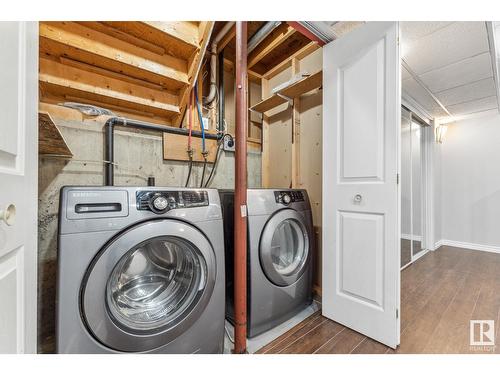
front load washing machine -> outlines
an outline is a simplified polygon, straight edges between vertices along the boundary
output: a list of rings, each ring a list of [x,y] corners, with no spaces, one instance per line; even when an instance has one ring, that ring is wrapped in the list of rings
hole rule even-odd
[[[144,187],[64,187],[61,191],[59,224],[56,344],[58,353],[112,353],[129,352],[166,353],[221,353],[223,349],[224,327],[224,253],[222,217],[218,192],[213,189],[199,189]]]
[[[251,338],[277,326],[287,320],[312,303],[312,274],[314,246],[311,208],[306,190],[286,189],[247,189],[248,250],[247,281],[248,286],[247,297],[247,336]],[[234,191],[221,189],[220,194],[223,209],[226,257],[226,318],[234,324],[233,283],[234,229],[233,225],[234,199]]]

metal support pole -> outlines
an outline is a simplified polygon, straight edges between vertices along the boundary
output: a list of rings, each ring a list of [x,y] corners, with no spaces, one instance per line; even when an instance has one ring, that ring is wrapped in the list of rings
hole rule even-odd
[[[247,194],[247,134],[248,122],[247,83],[247,22],[240,21],[236,23],[236,121],[235,140],[236,144],[235,155],[235,187],[234,210],[234,272],[235,330],[234,353],[240,354],[246,352],[247,310]]]

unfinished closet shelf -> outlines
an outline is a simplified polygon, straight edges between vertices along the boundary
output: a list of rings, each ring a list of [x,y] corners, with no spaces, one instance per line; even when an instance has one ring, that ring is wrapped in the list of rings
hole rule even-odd
[[[56,125],[48,113],[43,112],[39,112],[39,155],[66,158],[72,158],[73,155]]]
[[[287,102],[287,98],[292,99],[297,98],[306,93],[322,86],[322,71],[319,71],[294,83],[280,90],[268,98],[258,103],[249,109],[253,111],[263,113],[268,111],[277,106]]]

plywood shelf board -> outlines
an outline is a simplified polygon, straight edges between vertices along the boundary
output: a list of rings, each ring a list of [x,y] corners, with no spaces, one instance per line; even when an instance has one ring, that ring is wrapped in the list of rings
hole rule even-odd
[[[319,71],[292,84],[280,90],[276,93],[253,106],[250,109],[257,112],[264,113],[277,106],[287,102],[287,101],[284,97],[292,99],[300,97],[301,95],[313,90],[322,86],[322,71]],[[277,94],[283,95],[281,97]]]
[[[291,85],[279,91],[280,94],[290,98],[297,98],[306,93],[322,86],[322,71],[319,71],[303,79],[298,81]]]
[[[48,113],[44,112],[39,112],[39,155],[46,155],[57,156],[67,158],[71,158],[73,155],[56,125]]]
[[[187,151],[188,136],[183,135],[163,133],[163,159],[166,160],[185,161],[189,161],[189,155]],[[204,158],[202,154],[202,139],[193,137],[192,139],[193,161],[196,162],[204,162]],[[214,163],[215,157],[217,150],[217,141],[212,139],[205,139],[206,150],[208,151],[207,159],[208,163]]]
[[[273,108],[277,107],[277,106],[287,102],[287,100],[277,95],[274,95],[258,103],[252,107],[251,106],[251,110],[262,113],[266,112]]]

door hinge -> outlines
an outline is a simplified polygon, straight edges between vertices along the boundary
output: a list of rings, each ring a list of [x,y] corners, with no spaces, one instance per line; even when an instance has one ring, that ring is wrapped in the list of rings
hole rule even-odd
[[[396,317],[398,320],[399,316],[399,309],[396,309]]]
[[[397,177],[397,184],[399,185],[400,176],[398,172]]]

